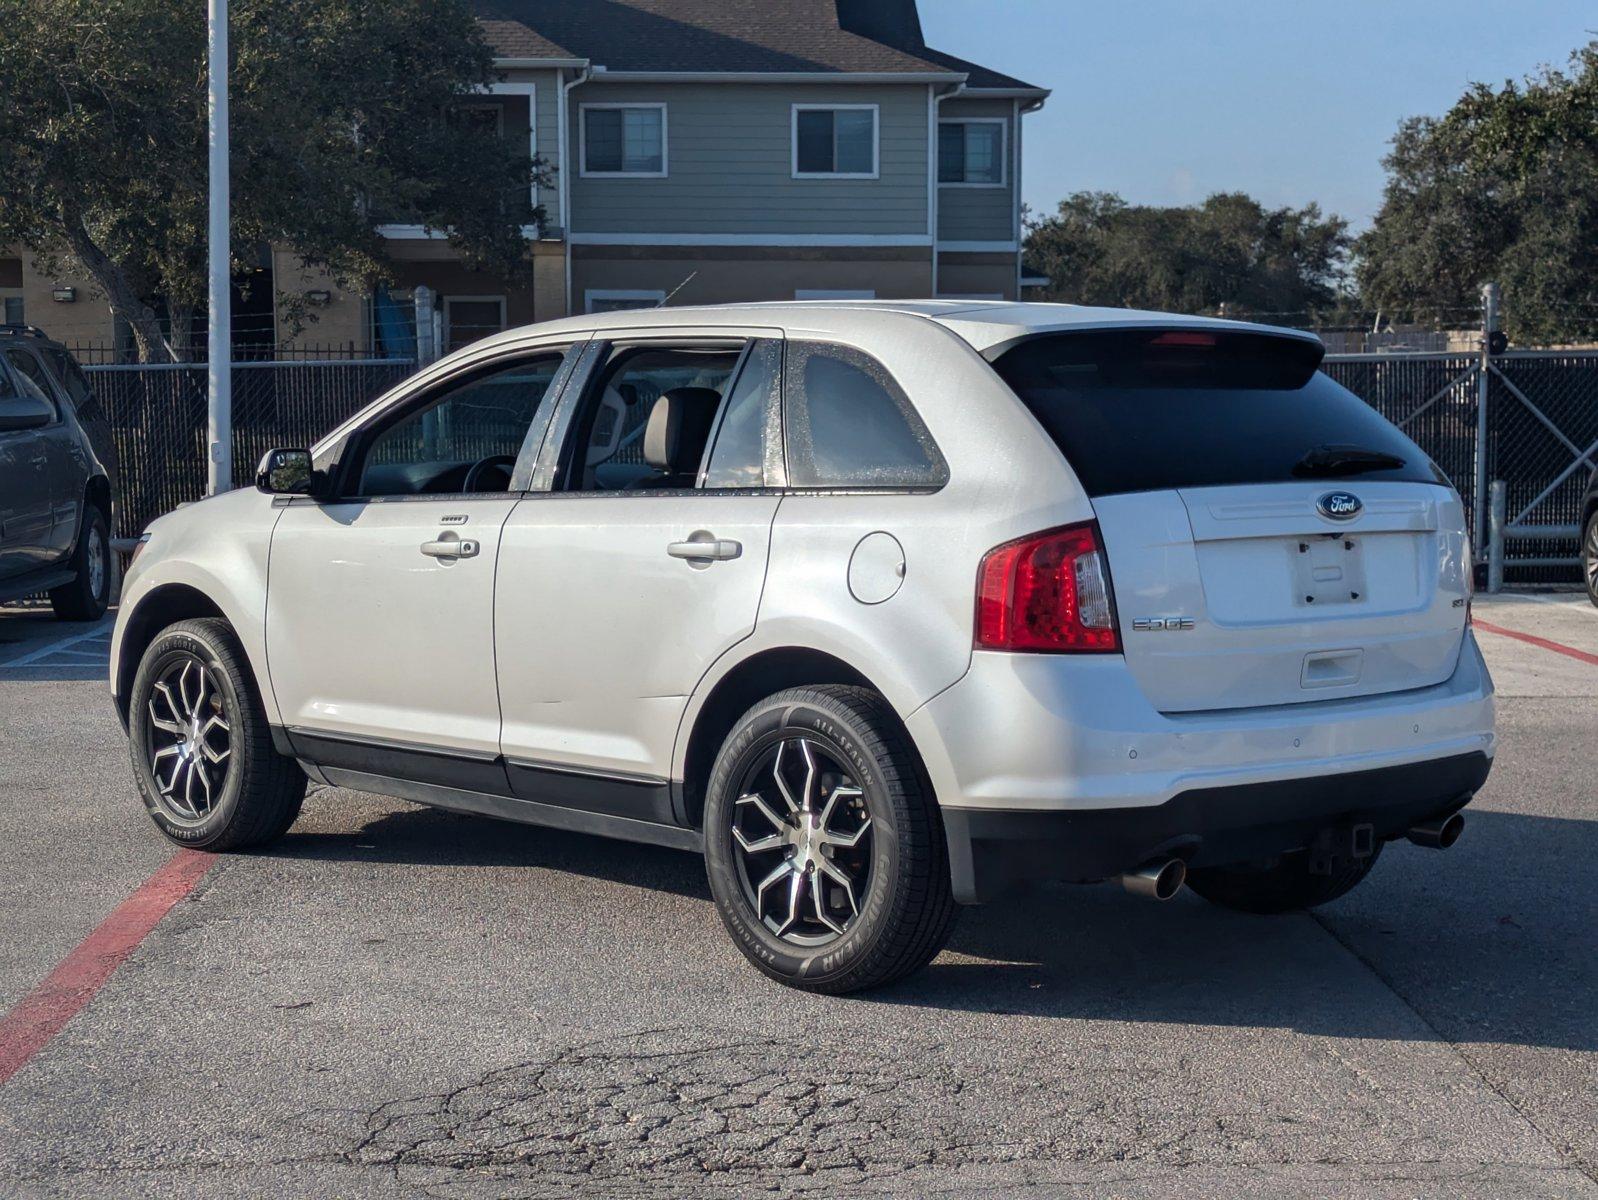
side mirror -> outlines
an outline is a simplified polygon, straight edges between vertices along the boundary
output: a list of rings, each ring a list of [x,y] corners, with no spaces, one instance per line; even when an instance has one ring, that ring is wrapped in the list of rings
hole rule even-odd
[[[50,403],[41,397],[23,394],[0,398],[0,433],[23,431],[47,426],[54,419],[54,411]]]
[[[325,481],[323,474],[315,469],[310,451],[305,449],[279,448],[268,451],[261,461],[256,478],[256,486],[261,492],[277,495],[299,495],[314,496],[320,492]]]

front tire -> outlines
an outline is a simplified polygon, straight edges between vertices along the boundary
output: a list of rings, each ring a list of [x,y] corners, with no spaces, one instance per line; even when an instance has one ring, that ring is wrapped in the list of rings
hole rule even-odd
[[[241,646],[227,622],[209,618],[179,622],[158,633],[143,655],[132,688],[129,709],[129,741],[136,782],[150,816],[169,839],[184,846],[221,852],[246,849],[276,840],[293,824],[302,806],[307,781],[297,762],[276,753],[260,696]]]
[[[106,613],[111,594],[114,562],[105,515],[97,506],[88,503],[85,507],[81,527],[72,559],[74,580],[49,591],[49,596],[55,616],[59,619],[71,621],[97,621]]]
[[[1312,874],[1309,868],[1309,851],[1298,851],[1282,855],[1268,864],[1214,867],[1189,870],[1186,877],[1187,886],[1213,904],[1239,911],[1264,915],[1273,915],[1317,906],[1335,900],[1350,891],[1367,877],[1379,857],[1382,846],[1378,843],[1367,858],[1343,861],[1328,875]]]
[[[734,727],[718,755],[707,791],[704,828],[709,884],[728,932],[745,956],[762,972],[781,983],[812,992],[844,994],[890,983],[927,965],[946,942],[957,913],[952,896],[946,841],[938,807],[898,721],[882,696],[860,686],[822,685],[789,689],[754,705]]]

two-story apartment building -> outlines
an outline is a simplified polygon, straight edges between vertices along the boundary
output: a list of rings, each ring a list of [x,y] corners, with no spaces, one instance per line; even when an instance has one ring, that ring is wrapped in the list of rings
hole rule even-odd
[[[379,349],[407,338],[408,291],[424,284],[436,295],[447,349],[502,327],[605,308],[817,297],[1017,296],[1020,286],[1020,189],[1024,115],[1043,105],[1047,91],[925,45],[914,0],[473,0],[502,77],[481,100],[485,118],[547,163],[550,183],[534,192],[545,222],[531,230],[532,281],[517,286],[464,268],[440,234],[402,224],[383,227],[398,267],[398,287],[358,296],[305,269],[286,251],[270,256],[275,291],[313,295],[315,319],[299,340]],[[51,327],[43,288],[25,297],[28,318]]]

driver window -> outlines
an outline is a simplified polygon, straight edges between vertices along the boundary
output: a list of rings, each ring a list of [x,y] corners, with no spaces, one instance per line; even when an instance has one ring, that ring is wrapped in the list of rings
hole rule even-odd
[[[714,347],[625,347],[616,351],[589,395],[587,412],[580,428],[572,474],[574,490],[598,492],[693,488],[717,413],[744,347],[725,344]]]
[[[562,362],[563,355],[557,352],[526,359],[448,388],[418,409],[411,411],[380,432],[369,445],[359,474],[358,497],[434,494],[496,493],[508,490],[514,465],[527,433]]]

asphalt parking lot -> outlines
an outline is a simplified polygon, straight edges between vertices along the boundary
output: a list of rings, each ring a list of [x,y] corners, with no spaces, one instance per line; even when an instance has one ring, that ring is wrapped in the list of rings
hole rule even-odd
[[[1214,909],[1190,894],[1160,906],[1107,886],[1056,890],[965,913],[949,949],[921,976],[851,1000],[801,996],[759,978],[725,938],[694,856],[448,815],[372,796],[321,788],[288,838],[269,852],[216,860],[77,1014],[0,1086],[0,1193],[9,1196],[749,1196],[1594,1196],[1598,1191],[1598,616],[1580,595],[1478,598],[1479,637],[1499,685],[1500,755],[1458,847],[1444,854],[1395,843],[1365,886],[1318,913],[1259,919]],[[173,857],[138,802],[103,682],[108,627],[66,626],[16,611],[0,618],[0,1019],[29,996],[114,909]]]

